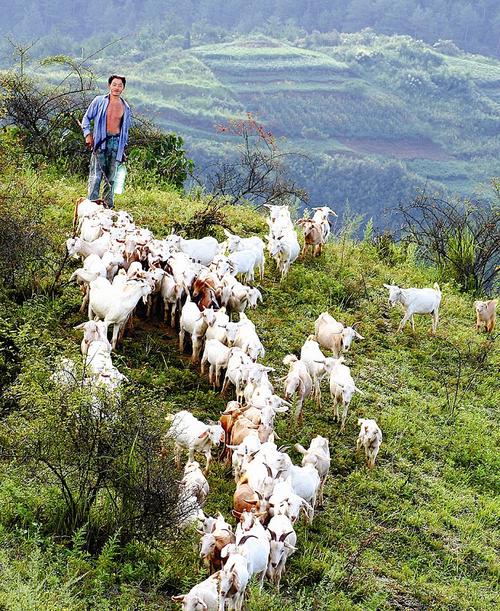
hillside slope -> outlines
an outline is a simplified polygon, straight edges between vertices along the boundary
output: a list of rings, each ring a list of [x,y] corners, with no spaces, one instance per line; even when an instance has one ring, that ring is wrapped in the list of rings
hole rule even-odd
[[[313,204],[330,203],[342,210],[347,199],[354,211],[378,218],[381,223],[390,224],[390,218],[380,219],[383,212],[412,197],[416,188],[438,189],[468,195],[484,193],[491,178],[497,175],[500,150],[500,63],[494,59],[464,54],[442,45],[433,47],[405,36],[377,36],[369,32],[342,35],[334,47],[301,48],[263,36],[240,38],[228,43],[202,46],[183,51],[170,51],[142,60],[120,61],[131,82],[130,98],[139,110],[157,121],[167,129],[176,131],[186,138],[188,148],[201,168],[232,153],[236,144],[216,133],[215,125],[251,112],[280,139],[280,147],[299,154],[290,163],[291,172],[309,192]],[[105,61],[98,63],[99,70],[105,70]]]
[[[394,245],[382,250],[369,240],[355,243],[346,234],[335,237],[320,258],[296,262],[282,283],[271,261],[261,288],[265,302],[250,315],[267,350],[264,362],[276,369],[273,381],[279,389],[283,355],[299,350],[320,312],[327,310],[347,323],[358,321],[365,340],[356,342],[346,359],[363,394],[353,400],[345,433],[334,423],[326,386],[322,411],[306,403],[303,426],[296,426],[288,413],[277,418],[277,432],[283,445],[307,444],[316,433],[330,438],[332,465],[324,504],[311,526],[298,526],[299,551],[292,557],[280,592],[267,583],[262,593],[252,585],[248,605],[252,611],[334,609],[497,609],[499,487],[498,422],[498,350],[495,341],[475,332],[471,299],[440,278],[443,300],[437,337],[430,337],[428,317],[417,317],[415,332],[395,333],[401,313],[388,307],[384,282],[429,287],[437,278],[434,270],[423,267],[410,250]],[[82,533],[74,533],[72,541],[62,540],[55,534],[61,500],[49,473],[35,473],[7,454],[0,459],[0,559],[3,575],[0,585],[0,606],[9,609],[171,609],[170,595],[185,591],[205,575],[197,559],[197,535],[191,532],[184,541],[151,539],[119,546],[119,536],[111,539],[100,554],[82,552]],[[2,346],[20,374],[6,389],[2,406],[1,441],[34,425],[46,409],[47,379],[61,354],[78,359],[80,336],[72,327],[85,319],[78,311],[80,293],[68,281],[73,268],[69,265],[57,285],[55,298],[36,297],[19,304],[3,300]],[[165,413],[187,408],[203,419],[217,418],[226,403],[179,353],[170,332],[159,319],[138,323],[114,358],[130,382],[125,392],[155,417],[161,432],[166,430]],[[132,213],[137,224],[150,227],[158,237],[167,234],[173,221],[187,220],[203,206],[172,193],[135,189],[122,196],[117,205]],[[42,189],[45,220],[56,245],[71,231],[73,201],[85,186],[77,182],[25,174],[18,168],[16,180]],[[358,417],[375,417],[383,430],[384,440],[375,471],[367,471],[363,457],[355,453]],[[206,511],[229,514],[234,483],[228,469],[217,460],[209,478],[211,489]],[[264,218],[247,208],[224,209],[229,224],[237,233],[265,233]],[[104,521],[106,506],[104,497],[94,519]],[[300,457],[291,449],[290,453],[296,463]]]

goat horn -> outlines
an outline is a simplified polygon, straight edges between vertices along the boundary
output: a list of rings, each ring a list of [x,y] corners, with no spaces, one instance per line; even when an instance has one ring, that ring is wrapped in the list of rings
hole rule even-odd
[[[284,542],[289,535],[292,534],[293,531],[288,531],[290,532],[284,533],[282,534],[279,539],[280,542]]]

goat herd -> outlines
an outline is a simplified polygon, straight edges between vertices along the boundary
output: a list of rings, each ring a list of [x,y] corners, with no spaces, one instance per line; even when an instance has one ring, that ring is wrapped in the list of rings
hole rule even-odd
[[[86,379],[90,388],[103,388],[118,394],[125,377],[114,367],[111,356],[142,297],[148,316],[160,305],[164,320],[179,331],[179,349],[184,350],[186,333],[191,337],[193,363],[201,362],[202,374],[208,365],[209,382],[224,393],[231,384],[235,390],[235,400],[228,402],[218,424],[203,424],[186,409],[168,417],[170,427],[167,436],[174,442],[176,463],[180,467],[181,451],[187,448],[189,455],[180,486],[179,509],[183,526],[194,524],[201,534],[201,553],[212,575],[185,594],[173,597],[186,610],[242,609],[247,583],[256,574],[261,587],[266,576],[278,586],[288,557],[298,549],[294,525],[302,514],[307,523],[312,522],[316,505],[323,503],[323,489],[330,467],[329,439],[316,435],[307,449],[296,443],[295,449],[303,455],[301,466],[294,465],[286,451],[275,444],[274,421],[277,414],[288,411],[295,396],[295,419],[302,420],[302,407],[308,396],[321,406],[321,382],[327,375],[336,416],[344,430],[350,401],[358,389],[341,354],[349,349],[354,339],[363,339],[354,325],[346,327],[324,311],[315,322],[315,333],[307,338],[298,357],[290,353],[282,361],[290,368],[284,382],[284,398],[276,395],[267,375],[274,370],[257,362],[266,353],[252,322],[244,311],[256,307],[263,297],[258,289],[238,281],[253,282],[255,271],[263,278],[265,244],[258,236],[243,238],[225,231],[227,240],[220,244],[212,236],[190,241],[172,233],[163,240],[154,239],[149,229],[137,227],[128,212],[103,209],[99,203],[80,199],[75,208],[74,237],[67,240],[67,253],[83,259],[83,265],[71,275],[79,282],[83,295],[82,312],[87,308],[89,320],[76,328],[83,329],[82,349]],[[224,442],[226,459],[231,462],[236,486],[233,501],[233,515],[240,520],[235,531],[220,513],[216,518],[205,516],[202,507],[209,493],[208,473],[212,447]],[[301,250],[287,206],[269,206],[267,249],[284,278]],[[399,329],[418,312],[432,314],[432,331],[436,331],[441,294],[438,284],[432,289],[404,289],[388,284],[390,303],[402,303],[405,313]],[[309,246],[317,256],[330,234],[329,215],[336,215],[329,207],[315,208],[314,217],[298,221],[304,232],[303,255]],[[383,436],[375,420],[361,418],[357,448],[364,448],[369,468],[373,468]],[[485,321],[489,331],[494,323],[495,301],[477,303],[478,322]],[[67,359],[53,378],[62,384],[75,365]],[[196,452],[207,458],[204,473],[195,459]],[[107,335],[109,325],[114,325],[111,344]],[[331,350],[333,357],[326,357],[320,348]],[[494,315],[482,315],[481,304]],[[235,314],[239,315],[238,323],[231,321]]]

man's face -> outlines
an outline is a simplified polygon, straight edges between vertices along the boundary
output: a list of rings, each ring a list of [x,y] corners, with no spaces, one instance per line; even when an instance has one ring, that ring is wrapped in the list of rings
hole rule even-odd
[[[109,90],[111,95],[113,96],[120,97],[123,91],[124,87],[122,80],[117,78],[114,78],[109,86]]]

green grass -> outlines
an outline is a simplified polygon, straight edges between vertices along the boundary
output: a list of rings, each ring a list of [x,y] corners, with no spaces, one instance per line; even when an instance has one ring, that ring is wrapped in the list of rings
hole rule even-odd
[[[286,372],[281,360],[288,352],[296,352],[314,328],[314,320],[325,309],[348,324],[358,320],[365,340],[355,342],[346,359],[363,394],[353,398],[344,434],[333,421],[327,386],[323,387],[323,411],[306,402],[303,426],[298,427],[288,413],[277,418],[276,430],[282,444],[308,443],[316,433],[329,437],[333,461],[325,492],[325,506],[318,511],[312,526],[298,525],[298,552],[291,558],[280,592],[267,582],[261,594],[255,584],[250,588],[248,606],[252,611],[337,609],[376,610],[402,609],[491,610],[498,608],[498,574],[500,466],[498,420],[499,389],[497,375],[500,359],[496,342],[475,331],[471,296],[460,294],[454,286],[415,259],[413,251],[395,245],[386,261],[371,244],[334,239],[320,258],[295,262],[287,278],[280,284],[274,263],[269,261],[261,289],[265,303],[250,314],[266,349],[265,363],[277,369],[272,379],[281,393],[279,380]],[[186,591],[206,574],[197,559],[197,535],[190,532],[182,545],[175,541],[134,542],[122,548],[110,541],[101,552],[90,556],[79,546],[77,532],[73,542],[56,539],[50,530],[61,503],[56,487],[36,482],[23,466],[4,457],[0,461],[0,607],[10,610],[39,609],[171,609],[170,595]],[[143,391],[160,399],[150,407],[168,412],[189,407],[200,419],[216,418],[226,403],[179,353],[162,322],[145,325],[140,322],[113,359],[131,381],[127,392]],[[80,297],[75,285],[65,285],[75,264],[65,268],[55,299],[35,299],[11,308],[20,324],[11,332],[20,351],[22,372],[34,368],[30,358],[35,345],[41,372],[56,355],[78,356],[80,336],[72,327],[84,318],[77,312]],[[202,207],[175,192],[129,188],[116,202],[159,237],[168,234],[173,223],[188,221]],[[437,337],[430,336],[430,318],[417,316],[415,334],[408,328],[401,334],[395,334],[402,312],[388,307],[384,281],[409,286],[431,286],[437,279],[444,291]],[[47,220],[58,244],[70,233],[74,199],[85,189],[82,181],[29,174],[24,177],[44,187]],[[355,452],[358,416],[376,418],[385,436],[375,471],[367,471],[363,456]],[[234,483],[227,468],[215,460],[209,479],[211,490],[206,510],[230,513]],[[242,234],[266,233],[265,219],[245,206],[226,210],[229,226]],[[301,458],[293,449],[289,451],[295,463]],[[23,383],[32,384],[34,397],[37,378]]]

